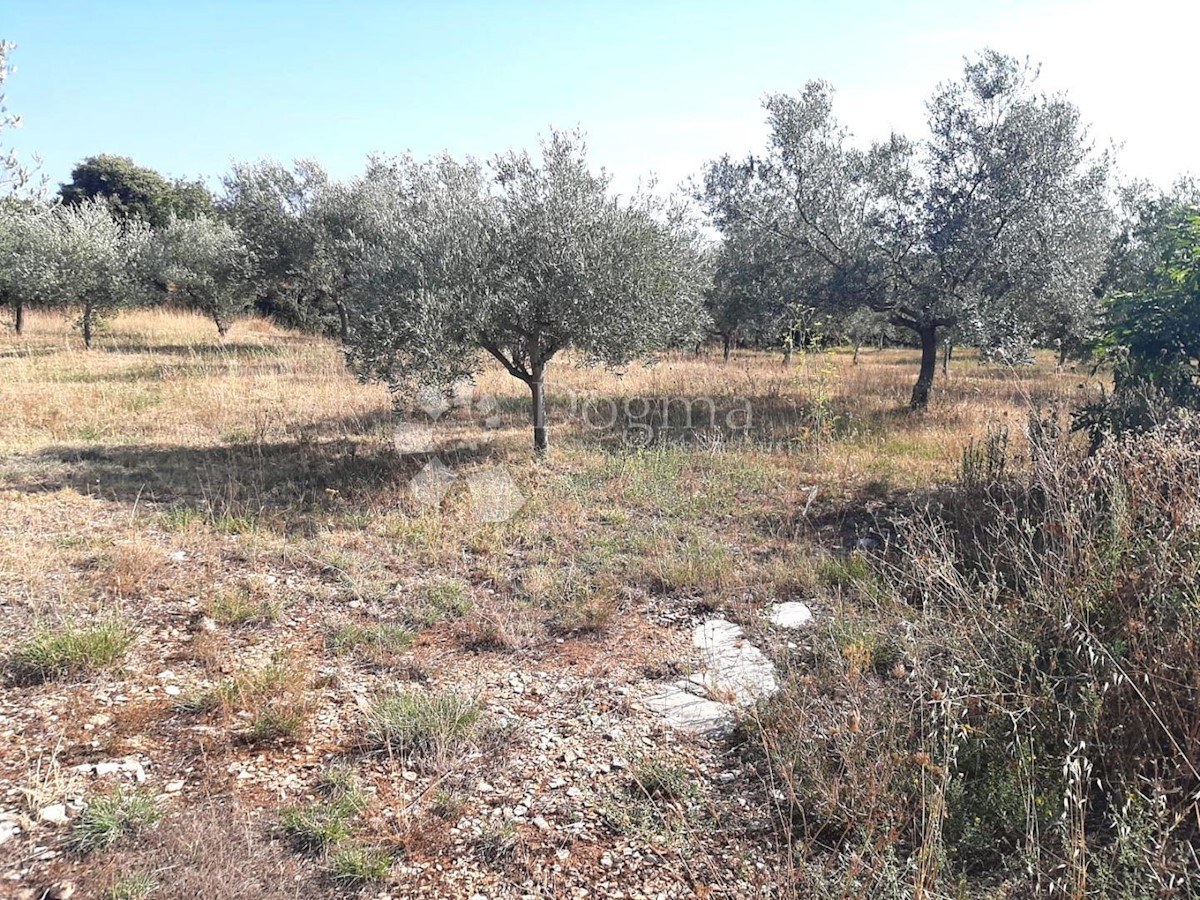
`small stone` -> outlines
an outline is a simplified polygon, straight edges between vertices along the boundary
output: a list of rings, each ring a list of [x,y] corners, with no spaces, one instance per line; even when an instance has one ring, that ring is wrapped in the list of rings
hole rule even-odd
[[[48,824],[55,825],[65,825],[69,823],[69,818],[65,804],[60,803],[47,806],[40,810],[38,816],[39,820]]]
[[[170,793],[177,793],[181,791],[185,785],[184,780],[175,780],[166,783],[164,787],[165,792]]]
[[[200,621],[200,628],[202,631],[212,633],[218,631],[218,626],[215,620],[205,615]]]
[[[164,692],[169,696],[178,696],[182,693],[181,688],[175,685],[169,685],[164,688]]]
[[[626,769],[630,763],[622,757],[616,756],[612,758],[611,763],[612,768],[617,769]]]
[[[513,810],[514,817],[519,818],[525,817],[529,813],[529,808],[523,804],[518,804]]]
[[[548,821],[543,816],[535,816],[532,821],[535,827],[542,831],[549,831],[551,827]]]
[[[790,601],[772,606],[769,614],[771,622],[778,627],[789,629],[795,629],[805,627],[813,621],[813,613],[808,605],[801,602]]]
[[[548,783],[548,788],[552,790],[556,790],[566,786],[567,782],[564,778],[555,778]]]
[[[556,857],[559,861],[563,861],[567,860],[570,856],[569,850],[565,848],[560,848],[556,853]]]
[[[486,781],[480,780],[476,787],[477,791],[481,793],[490,793],[494,792],[495,788]]]
[[[406,781],[411,782],[415,782],[418,780],[418,776],[416,772],[412,771],[404,771],[402,774],[402,778]]]

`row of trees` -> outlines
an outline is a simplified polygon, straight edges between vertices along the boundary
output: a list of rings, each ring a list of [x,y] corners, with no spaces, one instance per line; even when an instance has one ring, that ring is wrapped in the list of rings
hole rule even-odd
[[[855,145],[835,115],[831,87],[813,81],[798,95],[772,95],[766,102],[771,137],[763,153],[709,163],[693,194],[721,239],[705,241],[683,205],[643,193],[616,199],[605,174],[591,171],[580,136],[555,132],[544,142],[540,161],[522,153],[497,157],[487,165],[450,159],[372,158],[360,178],[338,182],[312,161],[235,165],[216,199],[198,182],[170,181],[121,157],[99,156],[81,162],[55,204],[9,201],[0,206],[0,301],[13,308],[18,327],[29,305],[76,308],[88,345],[98,321],[122,303],[170,298],[211,315],[223,336],[233,316],[252,304],[290,326],[338,335],[359,375],[391,384],[447,384],[493,357],[532,390],[536,447],[545,449],[544,383],[547,365],[567,347],[586,361],[617,365],[658,348],[720,336],[726,350],[745,340],[787,348],[832,330],[859,344],[907,334],[921,346],[921,365],[910,403],[918,409],[928,404],[941,336],[951,335],[993,357],[1015,360],[1034,345],[1057,346],[1064,357],[1098,346],[1111,296],[1123,298],[1114,311],[1129,322],[1135,298],[1164,285],[1163,247],[1197,196],[1185,187],[1164,196],[1134,186],[1117,195],[1108,154],[1095,150],[1073,104],[1036,90],[1036,70],[1010,57],[986,51],[930,97],[928,135],[918,143],[897,134],[864,148]]]
[[[156,303],[163,296],[175,296],[180,302],[212,317],[223,337],[233,317],[245,304],[246,279],[251,269],[249,253],[238,234],[227,223],[203,216],[192,219],[170,218],[162,229],[154,229],[138,219],[115,219],[107,203],[95,198],[73,205],[45,205],[29,201],[8,201],[0,212],[0,302],[11,308],[17,333],[22,332],[27,308],[56,308],[76,310],[85,345],[90,348],[98,326],[117,309],[139,302]]]

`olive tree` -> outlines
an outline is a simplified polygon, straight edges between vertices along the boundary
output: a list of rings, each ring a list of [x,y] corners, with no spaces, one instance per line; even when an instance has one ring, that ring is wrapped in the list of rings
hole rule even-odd
[[[253,285],[259,308],[292,327],[346,336],[349,328],[347,294],[351,281],[362,268],[362,247],[357,232],[366,228],[356,192],[351,187],[331,180],[319,163],[299,159],[291,167],[270,160],[237,165],[224,181],[225,192],[218,205],[223,216],[239,230],[254,258]]]
[[[18,334],[23,334],[26,310],[32,307],[47,305],[52,299],[57,259],[54,252],[55,243],[52,235],[53,219],[48,208],[39,203],[9,199],[0,202],[0,305],[7,305],[12,311],[14,328]]]
[[[579,363],[619,366],[700,331],[703,323],[698,237],[682,209],[642,192],[624,200],[611,193],[608,175],[591,171],[580,136],[555,131],[542,144],[540,161],[523,152],[496,157],[488,168],[443,158],[421,165],[408,158],[375,169],[364,191],[383,233],[365,283],[356,293],[355,324],[349,340],[349,362],[365,377],[382,379],[394,387],[413,382],[447,385],[458,377],[474,375],[489,355],[530,389],[534,448],[540,455],[548,450],[545,392],[547,369],[557,354],[570,350]]]
[[[191,219],[182,219],[171,216],[165,227],[155,233],[147,244],[144,264],[152,280],[185,305],[213,319],[222,338],[226,335],[234,317],[248,308],[251,287],[249,283],[252,261],[248,250],[237,231],[227,223],[201,216]]]
[[[805,275],[793,291],[843,311],[863,306],[887,315],[891,325],[914,332],[921,344],[921,364],[910,405],[926,407],[935,375],[939,333],[958,324],[994,345],[1016,346],[1037,337],[1051,310],[1096,303],[1095,290],[1111,235],[1107,202],[1108,160],[1092,148],[1077,109],[1064,98],[1035,91],[1036,70],[1010,57],[987,51],[965,65],[960,79],[940,85],[928,103],[929,136],[919,145],[895,135],[864,150],[854,147],[834,114],[830,86],[815,81],[799,96],[775,95],[766,100],[771,134],[765,156],[739,163],[724,159],[707,167],[704,196],[718,229],[749,229],[758,236],[757,247],[772,248]],[[1067,323],[1085,316],[1065,316]]]
[[[151,235],[149,226],[137,219],[121,223],[114,219],[105,203],[99,200],[86,200],[77,205],[55,207],[49,235],[49,250],[55,258],[51,292],[59,305],[79,310],[78,322],[86,347],[91,348],[97,325],[133,300],[138,290],[137,270]]]

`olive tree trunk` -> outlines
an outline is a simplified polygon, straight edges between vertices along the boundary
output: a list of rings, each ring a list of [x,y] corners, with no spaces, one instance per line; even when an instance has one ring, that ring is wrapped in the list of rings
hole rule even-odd
[[[82,331],[85,347],[90,350],[92,346],[94,310],[90,303],[85,303],[82,319]]]
[[[909,408],[920,410],[927,408],[936,373],[938,357],[937,323],[921,323],[917,329],[921,342],[921,360],[919,376],[913,391]]]
[[[528,382],[531,391],[533,431],[533,444],[535,453],[539,456],[547,455],[549,448],[545,401],[545,367],[543,363],[533,367]]]

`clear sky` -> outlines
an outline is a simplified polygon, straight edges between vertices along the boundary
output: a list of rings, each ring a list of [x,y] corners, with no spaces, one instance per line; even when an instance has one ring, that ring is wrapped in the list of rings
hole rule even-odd
[[[366,0],[155,0],[0,0],[0,38],[17,43],[7,105],[24,119],[23,127],[2,137],[26,158],[37,152],[53,185],[67,178],[73,164],[87,155],[118,152],[170,175],[218,179],[233,159],[313,157],[341,177],[356,173],[369,152],[455,153],[481,156],[534,144],[548,126],[584,128],[595,161],[613,172],[619,187],[627,189],[652,172],[668,187],[698,171],[704,161],[727,151],[738,156],[760,145],[764,131],[760,100],[765,93],[798,90],[809,78],[826,78],[836,87],[840,115],[861,139],[882,136],[891,128],[921,136],[924,100],[938,81],[956,76],[963,56],[987,46],[1040,61],[1046,88],[1067,90],[1101,142],[1120,142],[1123,173],[1166,183],[1185,171],[1200,173],[1200,118],[1195,115],[1195,40],[1200,31],[1200,4],[1192,0],[1052,0],[812,2],[686,0],[370,2]]]

